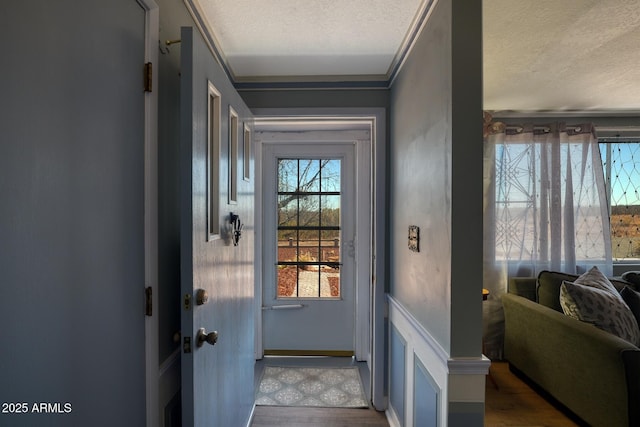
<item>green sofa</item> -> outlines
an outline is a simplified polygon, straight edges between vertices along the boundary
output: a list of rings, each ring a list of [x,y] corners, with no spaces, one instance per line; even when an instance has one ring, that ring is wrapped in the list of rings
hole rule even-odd
[[[563,314],[559,301],[560,286],[563,280],[573,281],[579,276],[543,271],[537,278],[510,278],[508,292],[502,296],[505,320],[504,356],[511,365],[547,392],[588,424],[595,427],[640,426],[640,348],[614,335]],[[611,280],[618,290],[630,283]]]

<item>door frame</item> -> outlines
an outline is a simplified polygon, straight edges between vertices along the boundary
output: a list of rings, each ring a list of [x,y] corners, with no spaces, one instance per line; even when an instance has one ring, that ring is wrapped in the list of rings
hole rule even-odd
[[[356,319],[356,354],[362,354],[368,364],[371,375],[371,400],[376,409],[385,411],[387,403],[384,393],[385,363],[386,359],[385,330],[386,317],[385,284],[387,257],[385,246],[387,209],[386,202],[386,108],[259,108],[253,110],[255,118],[255,132],[266,130],[303,129],[307,130],[346,129],[370,129],[371,135],[368,148],[356,147],[356,158],[359,163],[368,157],[370,185],[371,222],[370,226],[371,246],[371,253],[364,255],[369,259],[357,261],[370,263],[371,279],[366,287],[366,297],[362,294],[356,294],[356,303],[369,310],[361,310]],[[255,243],[255,272],[262,272],[262,217],[262,186],[260,180],[256,178]],[[262,358],[262,274],[256,274],[255,283],[255,339],[256,359]],[[255,152],[255,177],[262,177],[262,144],[256,137]]]
[[[139,292],[144,292],[148,286],[152,289],[152,295],[151,306],[156,309],[152,316],[145,316],[145,387],[146,427],[161,426],[159,395],[160,372],[159,359],[159,322],[157,310],[158,302],[158,209],[157,132],[158,100],[157,83],[158,79],[157,72],[152,77],[152,85],[151,90],[144,93],[144,239],[145,279]],[[152,63],[152,68],[158,69],[158,54],[157,41],[159,37],[159,8],[155,0],[136,0],[145,12],[145,54],[144,63]]]

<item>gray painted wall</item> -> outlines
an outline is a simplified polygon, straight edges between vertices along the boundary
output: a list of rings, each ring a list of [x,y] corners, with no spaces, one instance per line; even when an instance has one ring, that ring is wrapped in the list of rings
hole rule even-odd
[[[134,0],[39,1],[0,3],[0,34],[3,44],[0,114],[0,337],[0,402],[25,402],[30,413],[34,403],[50,403],[56,413],[0,414],[0,425],[96,426],[145,425],[144,315],[143,310],[144,263],[143,218],[143,99],[141,67],[144,61],[144,12]]]
[[[390,277],[391,293],[452,358],[479,357],[481,353],[482,320],[481,303],[482,273],[482,62],[481,1],[439,0],[431,16],[391,89],[390,216]],[[448,425],[482,425],[484,407],[482,402],[465,405],[454,402],[461,391],[449,389]],[[420,253],[411,252],[407,247],[407,228],[410,224],[420,226]],[[430,416],[436,400],[423,407],[416,401],[416,421]],[[425,366],[427,372],[443,366]]]
[[[160,364],[174,362],[159,380],[160,413],[169,412],[172,405],[181,404],[180,385],[181,380],[180,359],[173,360],[169,357],[180,348],[180,343],[173,340],[176,332],[181,331],[180,316],[180,229],[179,189],[180,95],[180,44],[175,44],[168,48],[162,43],[157,65],[158,109],[158,243],[159,270],[158,279],[158,355]],[[180,27],[184,25],[194,25],[182,1],[178,0],[157,0],[160,12],[159,38],[161,42],[180,39]]]
[[[470,13],[470,7],[479,8],[482,2],[439,1],[391,90],[391,213],[390,220],[392,247],[390,258],[391,292],[451,356],[479,356],[481,348],[482,229],[482,119],[481,36],[479,14]],[[410,224],[420,226],[420,253],[411,252],[407,247],[407,229]]]
[[[158,150],[159,238],[159,308],[159,363],[163,362],[179,347],[179,343],[174,342],[173,334],[180,330],[180,269],[179,258],[180,254],[179,229],[179,172],[180,64],[180,44],[167,48],[161,45],[158,68]],[[161,41],[180,39],[180,26],[185,25],[194,25],[182,1],[174,0],[157,0],[160,11],[160,27],[159,36]]]
[[[482,110],[483,106],[482,45],[482,0],[452,0],[452,84],[451,88],[452,94],[452,143],[451,233],[452,247],[451,270],[451,357],[480,357],[482,350],[482,305],[483,259],[483,128]]]
[[[240,94],[246,103],[251,109],[262,108],[334,108],[377,107],[388,108],[389,104],[389,91],[385,89],[365,90],[348,90],[264,90],[260,91],[256,90],[251,91],[247,90],[240,91]]]
[[[451,23],[451,1],[440,1],[391,89],[390,214],[390,279],[391,293],[432,335],[446,351],[450,351],[451,335],[451,267],[452,251],[451,230],[452,164]],[[410,224],[420,226],[420,253],[411,252],[407,246],[407,235]]]
[[[248,107],[253,110],[259,109],[296,108],[384,108],[387,113],[385,120],[389,123],[390,91],[386,89],[359,89],[355,90],[343,89],[341,90],[243,90],[239,92]],[[389,127],[386,126],[386,141],[389,141]],[[384,151],[386,158],[387,147]]]

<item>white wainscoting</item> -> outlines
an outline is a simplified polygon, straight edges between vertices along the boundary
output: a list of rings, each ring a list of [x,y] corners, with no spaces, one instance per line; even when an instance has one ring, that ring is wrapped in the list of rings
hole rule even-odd
[[[435,413],[436,425],[444,427],[448,425],[448,402],[484,402],[484,382],[490,363],[486,357],[451,359],[447,352],[411,314],[404,306],[388,294],[389,312],[389,343],[393,329],[400,335],[404,350],[404,387],[403,408],[395,408],[390,404],[386,414],[391,427],[414,427],[416,415],[416,399],[423,399],[423,396],[415,396],[415,381],[417,360],[427,371],[428,380],[437,398],[428,403],[434,407],[428,408],[429,412]],[[425,402],[420,402],[423,411]],[[389,402],[394,401],[393,396],[390,396]],[[394,371],[390,365],[389,372]],[[399,415],[397,411],[404,411]]]

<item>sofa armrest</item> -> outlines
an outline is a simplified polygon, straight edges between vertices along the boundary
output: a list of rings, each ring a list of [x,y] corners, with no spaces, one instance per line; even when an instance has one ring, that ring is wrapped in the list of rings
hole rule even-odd
[[[533,277],[512,277],[508,279],[508,293],[515,294],[526,298],[532,301],[537,302],[537,295],[536,291],[537,283],[537,278]]]
[[[634,387],[627,387],[628,375],[635,376],[640,370],[640,349],[620,338],[586,323],[576,320],[554,310],[513,294],[505,294],[502,298],[505,316],[505,357],[510,363],[591,425],[618,426],[630,425],[630,409],[639,405]]]
[[[626,368],[626,376],[629,400],[628,404],[629,410],[629,425],[640,426],[640,351],[636,351],[635,349],[622,350],[622,355]]]

